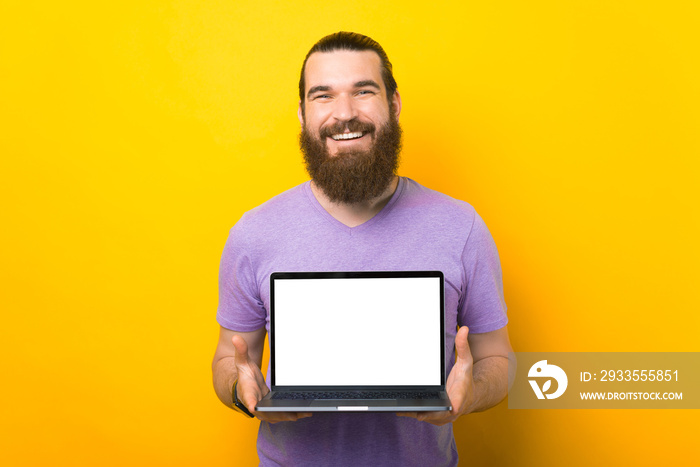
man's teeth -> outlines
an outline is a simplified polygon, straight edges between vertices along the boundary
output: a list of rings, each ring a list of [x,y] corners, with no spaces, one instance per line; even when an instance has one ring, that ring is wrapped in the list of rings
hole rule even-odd
[[[334,140],[338,141],[339,140],[347,140],[352,139],[359,138],[363,136],[363,132],[357,132],[353,133],[349,133],[335,134],[331,136]]]

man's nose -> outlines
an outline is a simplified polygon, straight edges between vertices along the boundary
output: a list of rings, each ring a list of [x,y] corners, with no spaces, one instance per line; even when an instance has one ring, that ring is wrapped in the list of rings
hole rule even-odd
[[[351,96],[341,95],[336,98],[334,103],[333,116],[336,120],[341,121],[348,121],[354,119],[357,115],[357,110],[354,102]]]

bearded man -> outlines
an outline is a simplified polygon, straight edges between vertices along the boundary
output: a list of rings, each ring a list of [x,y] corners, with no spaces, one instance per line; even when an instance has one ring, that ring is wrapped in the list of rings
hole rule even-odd
[[[298,115],[301,125],[300,144],[311,180],[279,195],[242,216],[231,231],[221,259],[217,319],[220,325],[220,336],[213,363],[213,377],[216,394],[225,405],[259,419],[258,452],[261,465],[457,465],[458,456],[451,423],[462,415],[487,409],[502,401],[507,391],[507,360],[510,346],[500,264],[494,241],[483,222],[470,205],[441,194],[396,174],[401,143],[399,120],[402,105],[390,61],[381,46],[369,37],[354,33],[341,32],[322,38],[306,55],[299,84],[300,100]],[[445,276],[445,344],[453,357],[447,362],[447,389],[453,411],[410,413],[291,413],[255,412],[255,405],[269,390],[261,370],[263,346],[269,325],[270,273],[277,271],[382,271],[387,270],[440,270]]]

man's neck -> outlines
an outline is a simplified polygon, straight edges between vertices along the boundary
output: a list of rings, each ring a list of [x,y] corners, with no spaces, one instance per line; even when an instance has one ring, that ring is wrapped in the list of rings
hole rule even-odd
[[[333,217],[340,222],[350,227],[354,227],[360,225],[369,220],[379,213],[389,201],[393,195],[398,185],[398,177],[395,176],[385,191],[379,196],[369,201],[351,204],[339,203],[331,202],[321,189],[317,187],[312,179],[310,184],[311,190],[315,197],[324,209]]]

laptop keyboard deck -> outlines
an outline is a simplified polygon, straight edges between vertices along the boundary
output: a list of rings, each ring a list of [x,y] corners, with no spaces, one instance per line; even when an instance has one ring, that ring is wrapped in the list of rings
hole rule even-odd
[[[435,391],[402,391],[398,392],[392,391],[345,391],[339,392],[335,391],[331,392],[299,391],[300,392],[277,391],[272,395],[272,399],[295,400],[322,400],[345,399],[400,399],[404,400],[413,399],[435,399],[439,398],[439,392]]]

